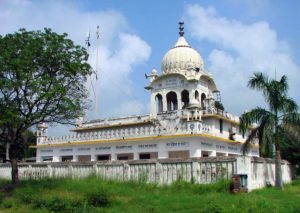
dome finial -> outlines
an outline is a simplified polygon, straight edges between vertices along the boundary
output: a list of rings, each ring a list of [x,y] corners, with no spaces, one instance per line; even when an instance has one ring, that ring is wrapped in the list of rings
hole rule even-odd
[[[179,34],[182,38],[184,34],[184,23],[185,22],[181,21],[179,23]]]

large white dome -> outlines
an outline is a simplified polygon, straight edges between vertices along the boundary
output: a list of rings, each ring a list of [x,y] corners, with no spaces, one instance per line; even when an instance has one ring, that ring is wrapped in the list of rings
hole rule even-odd
[[[161,66],[161,69],[163,73],[177,73],[183,71],[189,70],[190,69],[194,69],[198,68],[199,70],[203,70],[204,66],[204,63],[202,58],[198,52],[189,45],[183,36],[180,36],[177,41],[174,47],[167,52],[163,58]]]

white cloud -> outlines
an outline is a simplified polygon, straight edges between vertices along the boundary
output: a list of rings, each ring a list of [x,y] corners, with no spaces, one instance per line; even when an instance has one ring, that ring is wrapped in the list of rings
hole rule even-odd
[[[246,87],[248,79],[252,75],[254,71],[261,71],[266,73],[271,77],[275,77],[275,69],[277,73],[277,77],[281,77],[284,73],[288,76],[291,87],[291,95],[299,100],[297,96],[299,73],[299,66],[292,60],[289,44],[285,41],[278,38],[276,32],[271,28],[267,22],[261,21],[250,24],[246,24],[236,20],[229,19],[218,14],[216,10],[212,7],[206,8],[196,5],[190,5],[186,8],[185,15],[186,21],[193,37],[200,42],[204,40],[208,41],[214,45],[214,47],[209,55],[207,68],[213,73],[217,83],[223,95],[223,101],[228,109],[240,114],[246,109],[263,103],[261,96],[257,96],[257,92],[251,91]]]
[[[91,32],[91,54],[90,62],[93,67],[95,67],[96,40],[95,36],[96,26],[100,25],[100,57],[99,68],[100,90],[99,95],[101,103],[100,102],[101,117],[106,116],[114,116],[114,113],[119,112],[118,115],[123,115],[134,114],[146,111],[146,106],[138,101],[134,95],[134,86],[130,79],[130,75],[134,73],[134,67],[144,64],[148,59],[151,53],[151,47],[141,38],[137,35],[130,33],[131,31],[126,19],[120,12],[113,10],[94,11],[92,12],[80,10],[80,3],[73,1],[53,1],[5,0],[0,2],[0,35],[16,32],[19,28],[24,28],[31,30],[43,29],[44,27],[48,27],[59,33],[68,33],[70,38],[77,44],[84,45],[85,37],[89,29]],[[59,132],[57,128],[50,132]]]
[[[99,73],[100,79],[100,95],[103,94],[100,104],[100,116],[107,115],[111,116],[135,114],[148,111],[148,108],[142,103],[135,99],[135,89],[132,81],[129,76],[133,72],[133,68],[138,65],[143,64],[150,57],[151,49],[149,45],[139,37],[135,35],[124,33],[120,33],[119,36],[118,43],[113,51],[103,47],[101,49]],[[125,107],[127,103],[134,103],[139,106],[138,110],[134,111],[135,108]],[[104,108],[106,112],[103,113]]]
[[[122,102],[118,107],[118,109],[114,109],[113,113],[114,115],[118,115],[120,116],[124,115],[124,112],[129,112],[129,114],[134,115],[136,115],[144,113],[144,109],[148,106],[136,100],[130,100],[126,102]]]

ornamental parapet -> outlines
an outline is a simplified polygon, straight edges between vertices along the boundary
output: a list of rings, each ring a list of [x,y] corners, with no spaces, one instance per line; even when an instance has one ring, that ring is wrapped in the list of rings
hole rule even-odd
[[[203,122],[202,118],[208,116],[219,116],[223,119],[227,119],[233,123],[238,123],[238,117],[214,108],[204,109],[206,110],[196,109],[185,109],[158,113],[155,119],[150,119],[150,115],[130,116],[118,118],[113,118],[84,123],[81,127],[76,127],[77,131],[69,135],[57,137],[46,137],[42,140],[37,140],[37,145],[57,144],[79,142],[85,142],[97,140],[115,140],[128,138],[135,139],[149,137],[168,135],[199,133],[213,136],[225,139],[229,138],[228,133],[221,133],[215,129],[214,125]],[[243,141],[246,139],[237,134],[234,140],[239,141]],[[196,126],[197,123],[197,130],[190,128]],[[189,125],[190,122],[196,122],[195,124]]]

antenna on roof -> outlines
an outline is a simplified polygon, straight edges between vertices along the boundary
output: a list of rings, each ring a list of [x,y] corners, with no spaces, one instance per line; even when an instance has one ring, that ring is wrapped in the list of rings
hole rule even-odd
[[[89,54],[89,47],[91,46],[90,41],[90,31],[88,31],[86,36],[85,43],[87,51],[87,55],[86,59],[88,62]],[[87,107],[84,112],[84,121],[88,121],[88,117],[89,111],[88,107],[89,103],[89,96],[87,96],[85,101],[86,103],[86,107]],[[89,90],[88,86],[89,82],[89,80],[87,79],[86,83],[86,87],[87,91]],[[90,80],[91,81],[91,76],[89,76]],[[93,82],[90,82],[91,83]]]
[[[99,25],[97,25],[96,36],[96,68],[95,72],[96,76],[96,80],[95,84],[96,82],[95,88],[96,86],[95,92],[94,109],[94,119],[97,119],[98,111],[98,100],[99,96],[98,98],[99,89],[98,80],[99,64],[99,44],[100,30]]]
[[[88,30],[87,35],[85,42],[85,43],[89,54],[89,47],[91,46],[90,41],[90,30],[89,32]]]

